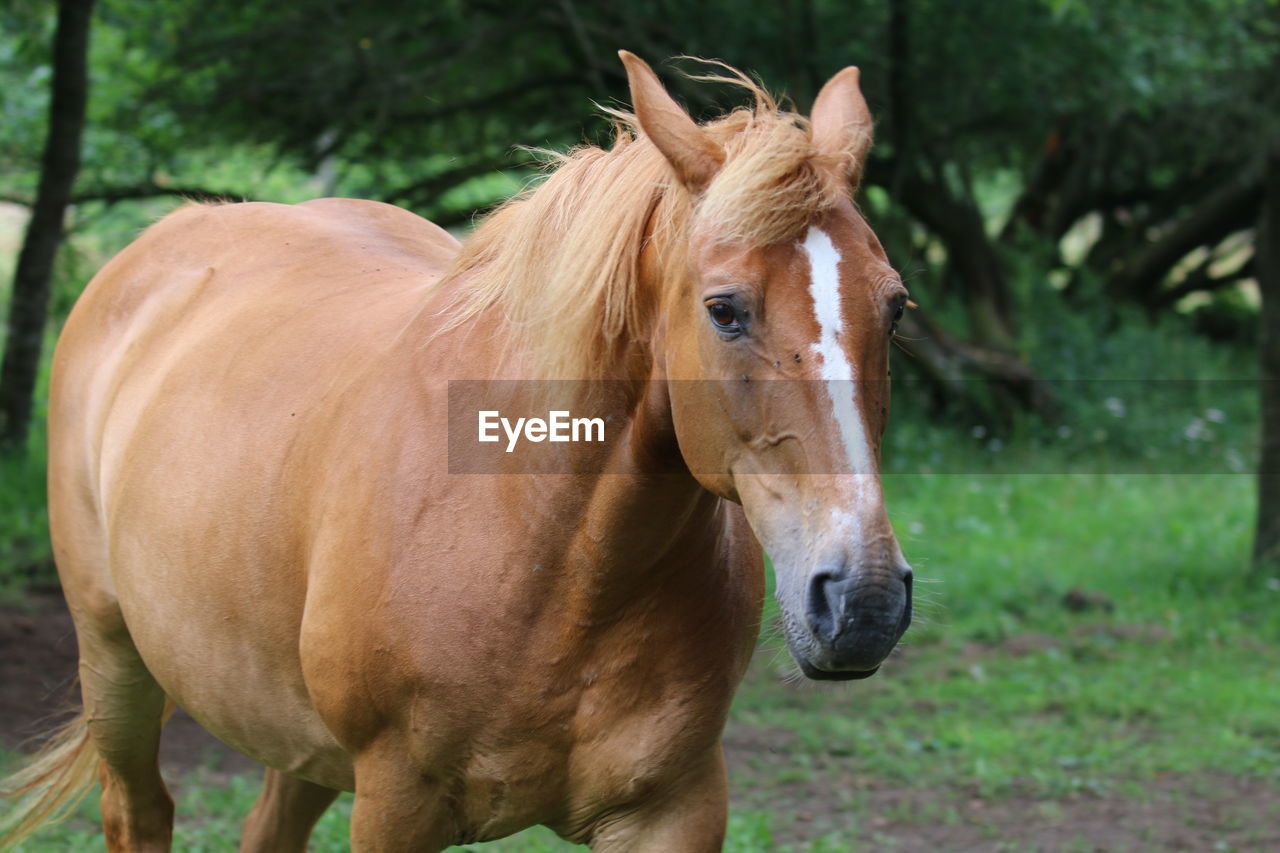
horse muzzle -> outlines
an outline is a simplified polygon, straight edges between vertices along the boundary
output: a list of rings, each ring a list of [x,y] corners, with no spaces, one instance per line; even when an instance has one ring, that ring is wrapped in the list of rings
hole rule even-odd
[[[872,676],[909,626],[912,614],[912,571],[906,566],[872,574],[854,571],[846,567],[838,570],[816,572],[809,580],[804,596],[802,620],[789,620],[788,643],[793,656],[805,676],[817,680],[850,680]]]

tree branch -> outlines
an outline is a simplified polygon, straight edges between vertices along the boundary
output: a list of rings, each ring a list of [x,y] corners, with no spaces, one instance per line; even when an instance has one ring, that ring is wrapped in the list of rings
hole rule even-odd
[[[393,204],[403,202],[412,203],[416,200],[429,199],[476,177],[506,168],[513,168],[529,164],[528,160],[521,161],[507,156],[494,156],[461,165],[444,173],[438,173],[391,191],[382,195],[382,201]]]
[[[100,187],[74,192],[68,200],[72,204],[91,202],[101,202],[112,205],[118,202],[165,196],[175,196],[197,201],[212,202],[227,202],[252,200],[251,196],[242,193],[214,190],[193,186],[163,186],[151,183],[133,185]],[[29,197],[0,193],[0,201],[30,207],[34,202]]]
[[[526,96],[532,91],[576,85],[582,83],[580,77],[574,73],[541,77],[535,81],[521,80],[511,86],[465,100],[449,103],[429,111],[396,113],[393,118],[396,123],[430,124],[467,111],[486,112],[492,108],[509,106],[512,100],[519,96]]]
[[[912,363],[943,398],[960,402],[997,420],[1006,419],[1015,408],[1028,409],[1051,416],[1056,406],[1047,386],[1030,366],[1009,353],[968,343],[946,333],[917,308],[904,315],[898,340],[900,349],[912,359]],[[992,395],[975,392],[975,380],[985,380],[979,387],[993,391]]]
[[[873,158],[868,164],[866,180],[882,187],[918,221],[936,235],[946,248],[949,269],[963,281],[965,306],[970,316],[972,336],[994,349],[1012,352],[1016,349],[1013,328],[1013,304],[1003,263],[986,232],[981,213],[972,200],[955,197],[944,183],[925,178],[913,163],[899,167],[899,161]]]
[[[1256,175],[1246,174],[1228,183],[1209,197],[1196,209],[1175,224],[1162,236],[1128,258],[1111,281],[1110,288],[1115,294],[1147,303],[1158,297],[1159,286],[1171,269],[1191,251],[1201,246],[1216,244],[1233,232],[1247,227],[1255,221],[1263,197],[1262,186]]]

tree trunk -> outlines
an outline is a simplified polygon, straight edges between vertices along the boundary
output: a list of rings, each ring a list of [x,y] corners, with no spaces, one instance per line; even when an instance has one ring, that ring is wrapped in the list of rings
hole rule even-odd
[[[1262,298],[1260,340],[1262,429],[1257,522],[1253,553],[1254,573],[1280,576],[1280,146],[1270,152],[1266,168],[1263,208],[1255,239],[1257,279]]]
[[[900,169],[906,165],[911,155],[909,88],[907,74],[910,58],[909,28],[910,24],[908,0],[891,0],[889,8],[888,42],[889,56],[888,82],[890,98],[891,141],[894,159]]]
[[[898,344],[917,374],[931,386],[937,400],[963,407],[993,426],[1003,428],[1009,426],[1014,411],[1032,411],[1044,417],[1054,417],[1058,407],[1048,384],[1042,381],[1031,367],[1008,352],[970,343],[951,336],[931,321],[921,309],[908,311],[901,322]]]
[[[1005,268],[995,246],[986,233],[981,213],[971,200],[954,197],[943,185],[926,180],[917,172],[909,170],[899,177],[899,200],[912,215],[939,238],[947,252],[948,271],[963,283],[963,298],[970,324],[970,339],[982,347],[1011,354],[1017,352],[1013,303]]]
[[[52,94],[39,188],[15,272],[8,322],[8,333],[0,376],[0,448],[22,448],[29,430],[33,398],[47,316],[53,264],[63,233],[63,222],[80,162],[81,137],[85,121],[88,88],[87,55],[93,0],[60,0],[53,50]]]

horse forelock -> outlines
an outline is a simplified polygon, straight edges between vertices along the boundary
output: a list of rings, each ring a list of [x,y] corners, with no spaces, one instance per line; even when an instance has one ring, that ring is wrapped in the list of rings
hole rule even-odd
[[[779,109],[769,95],[745,77],[726,78],[753,91],[756,103],[704,124],[703,128],[725,151],[725,163],[704,191],[695,197],[679,184],[670,166],[628,113],[608,109],[616,124],[614,144],[608,149],[585,145],[562,155],[551,154],[547,176],[495,210],[471,236],[439,286],[456,285],[437,335],[495,310],[506,320],[507,345],[518,353],[527,378],[621,378],[643,360],[633,357],[647,342],[655,309],[664,299],[657,286],[680,287],[687,279],[690,236],[749,247],[799,240],[808,226],[850,192],[844,167],[815,151],[807,119]],[[648,248],[653,254],[655,276],[642,276],[642,257]]]

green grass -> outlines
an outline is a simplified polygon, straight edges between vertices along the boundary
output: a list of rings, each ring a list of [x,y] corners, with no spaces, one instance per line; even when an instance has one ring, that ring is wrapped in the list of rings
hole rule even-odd
[[[185,853],[229,853],[238,849],[239,826],[257,794],[256,783],[237,778],[219,789],[184,787],[185,801],[179,801],[173,849]],[[88,851],[104,849],[100,833],[97,829],[97,809],[86,805],[67,823],[41,831],[39,836],[14,849],[14,853],[49,853],[53,851]],[[778,849],[773,843],[768,813],[756,811],[732,814],[725,853],[767,853]],[[566,844],[545,828],[538,827],[501,841],[451,848],[457,851],[471,850],[498,853],[558,853],[589,848]],[[350,795],[344,795],[320,821],[313,834],[309,850],[313,853],[346,853],[350,848],[348,837],[351,803]],[[194,773],[189,783],[199,783],[199,775]],[[814,849],[838,849],[833,846]]]
[[[258,780],[240,776],[213,783],[205,772],[195,771],[173,785],[177,808],[174,849],[183,853],[228,853],[238,849],[239,827],[258,794]],[[44,829],[34,838],[14,849],[14,853],[48,853],[52,851],[87,851],[104,849],[98,828],[99,814],[95,802],[87,802],[65,823]],[[770,829],[771,816],[765,811],[736,811],[730,819],[726,853],[763,853],[776,850]],[[309,849],[314,853],[344,853],[349,850],[349,832],[352,796],[344,793],[316,826]],[[580,846],[567,844],[543,827],[537,827],[501,841],[450,848],[457,851],[470,850],[498,853],[538,853],[588,849]]]
[[[1171,775],[1242,774],[1280,780],[1280,584],[1246,577],[1254,483],[1246,476],[943,476],[887,478],[888,501],[905,551],[921,577],[920,616],[895,655],[876,678],[850,687],[786,691],[772,678],[753,678],[739,695],[732,725],[779,733],[785,750],[744,775],[747,804],[764,804],[778,789],[814,778],[845,787],[854,823],[860,783],[956,791],[957,796],[1059,798],[1082,793],[1137,796],[1149,781]],[[1097,608],[1077,613],[1063,604],[1072,589],[1086,592]],[[779,672],[791,669],[783,652],[771,655]]]
[[[37,574],[51,575],[48,567],[51,559],[45,503],[45,477],[43,452],[16,456],[0,455],[0,537],[0,601],[12,601],[19,598],[25,585]]]
[[[1280,704],[1280,618],[1280,593],[1259,600],[1242,589],[1243,560],[1212,562],[1219,546],[1208,533],[1223,513],[1201,513],[1204,517],[1159,542],[1140,530],[1080,547],[1074,539],[1020,535],[1021,522],[1003,521],[974,530],[962,517],[937,523],[958,533],[915,551],[931,556],[934,575],[946,579],[925,622],[909,634],[903,649],[875,680],[848,690],[818,692],[798,703],[764,685],[749,685],[734,719],[756,727],[796,731],[795,755],[850,755],[859,771],[888,782],[961,785],[987,796],[1030,791],[1047,797],[1175,772],[1214,771],[1273,774],[1280,765],[1280,727],[1274,711]],[[1097,499],[1087,512],[1064,518],[1069,524],[1110,513],[1115,531],[1131,520],[1145,490],[1176,495],[1185,506],[1221,493],[1210,483],[1174,484],[1151,481],[1139,484],[1067,483],[1069,493]],[[1071,613],[1060,603],[1068,584],[1101,593],[1116,605],[1112,612]],[[1043,492],[1045,483],[1033,480],[1006,490]],[[967,550],[983,556],[983,572],[959,556]],[[1146,547],[1150,562],[1129,562],[1133,551]],[[989,543],[982,552],[973,538]]]

